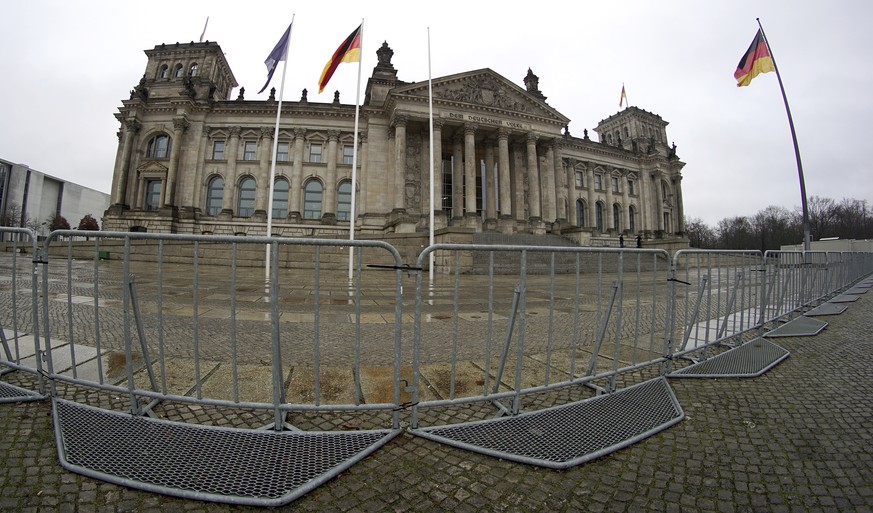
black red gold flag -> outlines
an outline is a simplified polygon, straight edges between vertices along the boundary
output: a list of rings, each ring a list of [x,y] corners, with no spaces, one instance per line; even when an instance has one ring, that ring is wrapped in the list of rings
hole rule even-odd
[[[749,85],[752,79],[761,73],[774,71],[774,67],[770,52],[761,30],[759,29],[751,45],[740,61],[734,75],[737,80],[737,87]]]
[[[360,62],[360,52],[362,24],[352,32],[341,44],[327,63],[319,79],[319,94],[323,91],[339,64],[343,62]]]

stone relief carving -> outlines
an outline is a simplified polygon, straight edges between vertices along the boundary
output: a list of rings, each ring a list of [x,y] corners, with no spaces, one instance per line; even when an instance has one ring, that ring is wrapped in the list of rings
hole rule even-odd
[[[529,109],[527,104],[512,97],[507,93],[502,85],[491,77],[482,76],[469,78],[457,88],[439,91],[435,91],[434,96],[445,99],[482,105],[520,112],[525,112]]]

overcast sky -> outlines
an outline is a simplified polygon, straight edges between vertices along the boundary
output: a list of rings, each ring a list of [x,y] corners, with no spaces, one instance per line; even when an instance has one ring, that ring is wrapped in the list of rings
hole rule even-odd
[[[357,64],[342,64],[321,96],[316,93],[320,71],[341,41],[364,19],[362,83],[372,74],[378,48],[385,40],[394,51],[393,63],[401,81],[427,81],[429,29],[433,78],[487,67],[522,87],[528,67],[540,78],[539,87],[551,106],[571,119],[570,132],[576,137],[618,111],[622,82],[631,105],[656,113],[669,123],[667,134],[685,163],[683,185],[686,215],[714,224],[727,216],[750,215],[773,204],[795,210],[801,204],[798,174],[787,118],[775,73],[759,75],[748,87],[738,88],[732,74],[757,31],[756,16],[761,19],[784,83],[796,127],[808,195],[873,201],[869,150],[873,142],[873,29],[873,1],[852,1],[590,1],[486,2],[445,0],[433,2],[332,1],[328,2],[189,0],[107,1],[32,0],[4,3],[0,47],[3,72],[0,82],[0,158],[105,192],[110,190],[119,125],[113,116],[142,76],[147,61],[143,51],[161,43],[198,41],[208,16],[205,40],[219,42],[247,100],[266,99],[269,94],[256,95],[267,75],[263,62],[295,14],[284,97],[295,102],[306,87],[310,102],[331,102],[337,89],[343,103],[354,104]],[[272,81],[278,89],[281,67]]]

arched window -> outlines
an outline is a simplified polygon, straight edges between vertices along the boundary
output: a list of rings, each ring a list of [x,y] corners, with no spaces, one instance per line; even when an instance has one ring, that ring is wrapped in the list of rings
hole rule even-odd
[[[180,63],[175,66],[174,71],[174,78],[181,78],[183,74],[183,67],[181,63]]]
[[[189,68],[188,75],[192,77],[197,76],[198,69],[198,65],[197,63],[193,63]]]
[[[272,212],[273,218],[283,218],[287,217],[288,213],[289,183],[285,178],[277,178],[274,184]]]
[[[585,227],[585,217],[586,207],[583,200],[579,199],[576,203],[576,226],[580,227]]]
[[[631,204],[628,211],[629,215],[628,222],[628,229],[631,234],[636,233],[635,223],[636,211],[635,207]]]
[[[253,215],[256,190],[256,183],[253,177],[246,177],[240,182],[238,195],[237,216],[244,217],[249,217]]]
[[[159,71],[158,78],[161,79],[168,79],[169,77],[169,68],[167,64],[161,66]]]
[[[351,195],[352,189],[351,182],[346,180],[339,185],[337,193],[337,206],[336,215],[338,220],[345,221],[350,220],[351,204]]]
[[[168,158],[170,151],[171,144],[170,143],[170,137],[165,134],[160,134],[150,139],[147,146],[146,157],[149,158]]]
[[[604,232],[604,221],[603,216],[604,218],[603,203],[597,202],[595,206],[596,228],[598,232]]]
[[[221,213],[224,187],[224,180],[220,177],[216,176],[209,180],[207,187],[206,214],[214,216]]]
[[[322,193],[323,189],[321,183],[317,180],[311,179],[306,182],[304,189],[304,219],[320,219],[321,215],[322,201]]]
[[[620,231],[621,210],[619,204],[613,204],[613,227],[616,232]]]

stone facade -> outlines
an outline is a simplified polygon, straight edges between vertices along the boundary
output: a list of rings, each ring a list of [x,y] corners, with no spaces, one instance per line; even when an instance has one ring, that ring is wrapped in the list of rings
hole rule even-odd
[[[273,141],[278,103],[273,92],[268,100],[246,100],[244,87],[232,98],[237,83],[218,43],[160,45],[144,53],[149,57],[144,76],[115,115],[121,124],[110,206],[104,216],[104,230],[266,235],[272,151],[277,147],[272,212],[272,234],[282,236],[349,237],[352,161],[356,161],[356,235],[375,238],[391,233],[428,233],[430,218],[430,155],[434,155],[434,228],[442,233],[456,229],[478,232],[557,234],[585,245],[620,236],[680,240],[683,230],[681,171],[684,165],[667,143],[666,122],[656,115],[632,106],[605,119],[594,129],[600,141],[570,135],[569,119],[549,105],[530,69],[522,88],[487,68],[433,79],[433,137],[430,131],[428,82],[403,82],[391,62],[393,52],[385,43],[377,50],[378,63],[368,80],[361,110],[355,157],[355,105],[340,103],[338,91],[332,103],[309,103],[305,89],[298,101],[283,101],[278,140]]]

